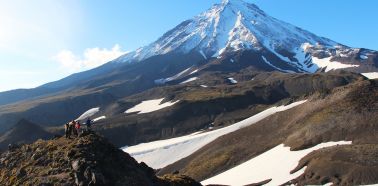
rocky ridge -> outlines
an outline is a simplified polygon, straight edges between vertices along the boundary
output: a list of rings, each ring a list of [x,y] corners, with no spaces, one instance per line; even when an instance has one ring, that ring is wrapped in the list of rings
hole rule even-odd
[[[46,141],[41,140],[29,145],[25,145],[2,154],[0,158],[0,182],[4,185],[103,185],[130,185],[147,186],[154,185],[159,186],[182,185],[201,185],[189,177],[178,175],[167,175],[160,177],[155,176],[155,171],[143,163],[138,163],[130,156],[112,145],[105,139],[93,133],[84,133],[80,138],[68,139],[62,137]]]

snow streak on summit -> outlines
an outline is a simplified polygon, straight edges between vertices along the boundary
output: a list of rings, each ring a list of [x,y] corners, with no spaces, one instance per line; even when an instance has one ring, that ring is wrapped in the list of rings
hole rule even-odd
[[[352,56],[347,54],[367,56],[368,54],[358,51],[354,51],[347,47],[323,37],[319,37],[309,32],[274,18],[268,15],[253,4],[247,3],[242,0],[224,0],[221,4],[217,4],[208,10],[190,20],[185,21],[166,33],[156,41],[147,46],[125,55],[115,60],[119,62],[129,62],[140,61],[156,55],[162,55],[170,53],[187,54],[191,52],[195,52],[201,55],[206,59],[213,57],[218,57],[227,52],[231,52],[247,50],[257,53],[261,53],[261,59],[277,70],[289,72],[294,70],[300,72],[314,72],[321,68],[327,68],[327,64],[323,64],[319,65],[313,57],[325,58],[343,55],[347,57]],[[267,55],[274,55],[281,63],[285,63],[291,67],[290,69],[282,69],[273,65],[277,60],[267,58]],[[333,65],[332,69],[354,67],[359,66],[341,65]],[[328,59],[327,63],[334,60]]]

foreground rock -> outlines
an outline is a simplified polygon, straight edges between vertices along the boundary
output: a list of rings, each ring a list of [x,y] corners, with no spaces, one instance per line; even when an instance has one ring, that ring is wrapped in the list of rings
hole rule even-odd
[[[132,157],[115,147],[103,138],[95,134],[89,133],[79,138],[72,139],[58,138],[53,140],[45,141],[40,140],[32,144],[22,146],[9,152],[3,153],[0,158],[0,182],[3,185],[136,185],[140,186],[147,185],[167,186],[172,185],[201,185],[189,177],[176,175],[167,175],[160,178],[155,176],[155,171],[145,164],[136,162]]]

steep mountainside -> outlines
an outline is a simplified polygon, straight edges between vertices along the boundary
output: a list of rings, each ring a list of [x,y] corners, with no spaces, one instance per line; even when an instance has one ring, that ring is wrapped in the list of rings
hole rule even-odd
[[[162,139],[183,135],[208,127],[213,122],[215,127],[225,126],[248,117],[252,114],[260,111],[265,108],[280,102],[307,96],[317,92],[326,92],[336,87],[348,84],[352,82],[363,80],[363,76],[352,73],[344,72],[321,74],[289,74],[276,72],[272,73],[254,73],[247,70],[236,74],[220,73],[203,75],[195,81],[184,84],[158,87],[142,93],[120,99],[101,105],[96,105],[90,100],[82,102],[79,98],[72,98],[67,104],[55,103],[14,114],[14,117],[33,119],[32,121],[44,126],[53,122],[60,121],[59,128],[51,128],[51,133],[63,133],[63,124],[66,120],[57,120],[59,115],[66,115],[73,119],[77,118],[88,109],[99,108],[92,119],[100,117],[105,118],[96,122],[94,126],[101,133],[109,138],[111,142],[120,147],[153,140]],[[146,114],[124,113],[129,109],[142,102],[162,98],[166,101],[177,102],[173,106]],[[91,104],[84,109],[74,113],[82,104]],[[230,83],[228,77],[233,77],[237,84]],[[103,96],[88,98],[106,100]],[[63,106],[69,108],[67,112],[61,112]]]
[[[138,163],[129,155],[118,149],[101,137],[95,134],[88,133],[79,138],[71,139],[59,138],[47,141],[38,141],[30,145],[25,145],[6,153],[1,154],[0,169],[0,182],[4,185],[120,185],[151,186],[174,186],[176,185],[197,186],[201,185],[188,177],[177,175],[166,175],[162,177],[156,177],[153,170],[143,163]]]
[[[223,78],[216,76],[207,76],[205,81],[212,79],[215,84],[207,84],[207,88],[199,86],[203,83],[200,78],[197,82],[191,82],[190,85],[181,85],[156,88],[149,91],[119,100],[115,103],[105,107],[101,108],[99,113],[94,117],[106,116],[106,119],[98,121],[94,126],[97,131],[108,137],[110,141],[120,147],[134,144],[183,135],[203,129],[208,128],[211,124],[215,127],[220,127],[227,126],[250,116],[270,106],[305,97],[317,92],[326,92],[331,90],[336,87],[341,86],[357,81],[363,80],[363,77],[356,74],[345,73],[323,74],[289,74],[274,72],[276,73],[267,73],[255,74],[252,79],[249,72],[244,74],[240,73],[239,76],[232,76],[239,82],[236,84],[227,84],[227,78]],[[144,101],[164,98],[163,102],[167,102],[176,103],[169,107],[147,113],[123,113]]]
[[[161,170],[160,173],[175,171],[191,176],[198,180],[204,180],[216,175],[256,157],[270,149],[281,144],[288,145],[293,150],[302,150],[316,145],[323,142],[347,140],[345,141],[353,141],[353,145],[331,147],[326,150],[321,150],[313,152],[299,162],[297,167],[290,167],[293,173],[305,167],[304,173],[292,182],[301,185],[325,184],[331,182],[337,185],[355,185],[372,184],[378,182],[377,171],[377,149],[378,143],[376,133],[378,126],[377,120],[378,114],[378,81],[363,81],[334,89],[328,94],[316,94],[309,98],[308,102],[286,111],[276,114],[250,126],[221,137],[189,156]],[[250,172],[259,171],[251,168]],[[259,182],[264,180],[255,180]]]

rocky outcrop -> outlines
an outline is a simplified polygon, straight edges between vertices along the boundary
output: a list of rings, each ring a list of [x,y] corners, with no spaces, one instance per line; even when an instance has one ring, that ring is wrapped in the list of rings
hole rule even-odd
[[[80,186],[93,185],[136,185],[140,186],[147,185],[167,186],[172,185],[201,185],[190,178],[185,176],[165,176],[160,178],[155,176],[155,171],[143,163],[138,163],[130,156],[112,145],[105,139],[93,133],[84,133],[81,137],[72,139],[67,139],[63,137],[47,141],[40,140],[30,145],[25,145],[2,154],[0,158],[0,182],[3,185],[76,185]]]

